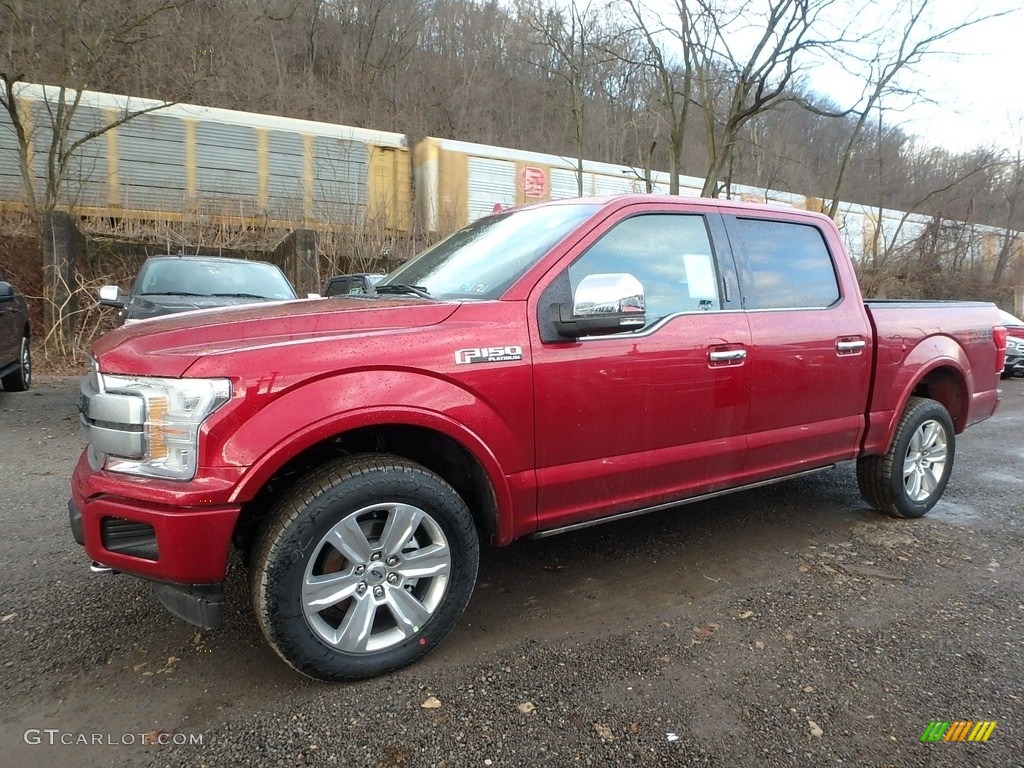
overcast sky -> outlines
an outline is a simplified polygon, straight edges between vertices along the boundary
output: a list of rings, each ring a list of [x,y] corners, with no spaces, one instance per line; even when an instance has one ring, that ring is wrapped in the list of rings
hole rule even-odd
[[[898,125],[924,142],[961,153],[985,145],[1016,152],[1024,141],[1024,14],[1020,10],[1012,15],[986,21],[959,31],[946,40],[935,45],[913,72],[904,75],[900,83],[911,89],[917,89],[934,104],[916,98],[913,104],[894,98],[883,99],[884,120],[891,125]],[[1007,0],[932,0],[934,28],[951,28],[970,13],[982,16],[1004,9],[1021,9],[1021,3]],[[846,106],[860,88],[822,67],[811,76],[812,86],[831,95]],[[878,8],[908,8],[911,0],[878,0]]]
[[[941,146],[958,151],[969,150],[981,144],[1016,150],[1022,148],[1024,126],[1024,13],[1018,13],[1006,19],[995,20],[973,29],[964,30],[950,44],[969,53],[959,57],[942,57],[926,62],[919,80],[940,103],[937,107],[921,105],[907,113],[907,130]]]
[[[883,121],[919,138],[919,145],[931,144],[959,153],[987,145],[1015,152],[1024,144],[1024,11],[1021,0],[836,0],[823,15],[820,36],[850,25],[849,37],[883,28],[897,43],[910,11],[927,2],[927,11],[911,38],[916,41],[935,32],[956,27],[968,18],[978,19],[1007,9],[1016,11],[1010,15],[984,21],[961,30],[933,45],[913,71],[904,69],[897,81],[903,89],[919,91],[920,97],[912,99],[887,96],[882,100]],[[831,54],[811,66],[805,61],[802,68],[810,86],[846,109],[855,105],[865,85],[864,75],[853,77],[836,64]],[[727,6],[748,8],[730,28],[729,44],[739,55],[761,36],[767,0],[718,0]],[[678,28],[677,0],[646,0],[649,7],[659,9],[668,28]],[[661,36],[670,51],[678,48],[678,40],[671,35]],[[860,56],[871,57],[878,44],[861,47]]]

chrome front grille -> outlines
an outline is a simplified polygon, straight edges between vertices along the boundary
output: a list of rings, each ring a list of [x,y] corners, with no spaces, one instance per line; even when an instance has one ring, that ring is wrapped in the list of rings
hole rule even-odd
[[[94,365],[89,376],[83,379],[80,389],[78,408],[84,438],[95,454],[107,454],[123,458],[134,459],[143,457],[145,450],[145,408],[143,398],[134,395],[105,393],[102,388],[102,381]]]

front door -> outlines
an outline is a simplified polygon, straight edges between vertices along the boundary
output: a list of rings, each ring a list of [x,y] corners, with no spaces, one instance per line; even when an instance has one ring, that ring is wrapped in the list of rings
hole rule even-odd
[[[664,212],[621,217],[581,245],[582,254],[566,269],[572,290],[590,274],[628,273],[639,279],[645,290],[647,324],[643,329],[571,341],[542,341],[535,327],[533,361],[536,400],[536,459],[538,490],[538,528],[548,529],[669,501],[715,487],[743,468],[749,383],[745,357],[750,343],[746,317],[721,290],[735,274],[724,275],[717,265],[709,231],[721,220],[700,215]]]

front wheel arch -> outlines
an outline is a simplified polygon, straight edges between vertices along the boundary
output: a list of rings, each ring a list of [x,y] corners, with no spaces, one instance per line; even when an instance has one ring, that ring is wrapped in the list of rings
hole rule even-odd
[[[413,462],[431,471],[453,487],[469,507],[484,542],[492,544],[505,543],[501,536],[509,537],[508,503],[503,507],[499,499],[507,498],[508,486],[495,486],[495,479],[503,480],[503,475],[493,476],[477,455],[466,444],[439,430],[406,423],[396,424],[386,423],[345,431],[307,447],[279,466],[253,497],[244,503],[233,534],[234,543],[248,561],[256,534],[268,514],[298,481],[317,468],[344,457],[359,454],[385,454]],[[504,508],[506,519],[500,518]]]

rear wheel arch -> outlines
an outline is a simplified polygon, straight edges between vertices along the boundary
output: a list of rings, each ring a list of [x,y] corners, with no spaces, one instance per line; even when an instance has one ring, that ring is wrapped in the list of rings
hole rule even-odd
[[[960,369],[951,365],[942,365],[928,371],[917,381],[900,410],[900,414],[907,408],[911,397],[926,398],[940,403],[948,413],[957,434],[963,432],[967,425],[970,396],[965,375]]]

